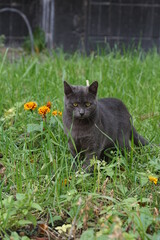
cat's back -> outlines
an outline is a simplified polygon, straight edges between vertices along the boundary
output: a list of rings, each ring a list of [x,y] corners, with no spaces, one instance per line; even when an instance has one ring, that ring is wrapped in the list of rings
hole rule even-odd
[[[100,111],[102,111],[104,113],[118,114],[122,115],[124,114],[129,117],[130,117],[130,115],[127,108],[124,103],[120,100],[116,98],[101,98],[103,99],[99,99],[98,102],[99,107]]]

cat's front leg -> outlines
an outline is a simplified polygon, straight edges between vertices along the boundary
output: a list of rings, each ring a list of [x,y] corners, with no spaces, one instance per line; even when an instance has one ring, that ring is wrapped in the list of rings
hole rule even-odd
[[[74,145],[73,144],[72,140],[70,138],[68,141],[68,147],[73,157],[75,158],[77,154],[77,151]]]
[[[68,142],[68,146],[70,150],[71,154],[75,159],[76,155],[76,151]]]

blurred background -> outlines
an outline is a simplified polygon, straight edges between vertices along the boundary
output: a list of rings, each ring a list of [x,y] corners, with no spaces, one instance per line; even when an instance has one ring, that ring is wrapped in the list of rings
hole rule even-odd
[[[0,45],[4,47],[21,47],[29,50],[31,43],[31,37],[29,34],[29,27],[34,39],[34,51],[39,52],[46,48],[51,49],[59,47],[68,52],[73,52],[77,50],[89,52],[98,48],[126,47],[124,48],[141,46],[145,51],[155,46],[159,49],[160,43],[160,0],[0,0]],[[18,10],[16,12],[9,10],[10,8]],[[25,19],[29,22],[27,26]]]

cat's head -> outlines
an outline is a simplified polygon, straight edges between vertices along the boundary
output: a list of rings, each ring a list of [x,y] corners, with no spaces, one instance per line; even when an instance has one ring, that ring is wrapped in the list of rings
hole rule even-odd
[[[91,118],[92,116],[95,112],[97,104],[97,100],[96,99],[98,87],[98,83],[97,81],[93,82],[90,86],[74,86],[69,84],[65,81],[64,80],[64,84],[65,102],[65,107],[67,112],[72,116],[77,119],[84,119]]]

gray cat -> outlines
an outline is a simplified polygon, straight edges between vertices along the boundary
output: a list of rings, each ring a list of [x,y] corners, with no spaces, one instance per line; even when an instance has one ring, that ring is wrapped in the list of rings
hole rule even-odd
[[[113,98],[105,98],[97,100],[98,81],[93,82],[90,86],[75,86],[71,85],[64,81],[64,91],[65,95],[64,102],[65,106],[64,109],[63,118],[64,130],[69,139],[69,147],[71,152],[74,158],[81,151],[81,157],[85,159],[83,167],[85,168],[89,166],[90,161],[94,156],[100,159],[104,159],[104,150],[115,148],[117,145],[122,151],[125,149],[130,150],[130,141],[133,137],[134,144],[138,146],[148,144],[148,141],[138,134],[136,130],[132,125],[131,116],[123,102],[117,99]]]

